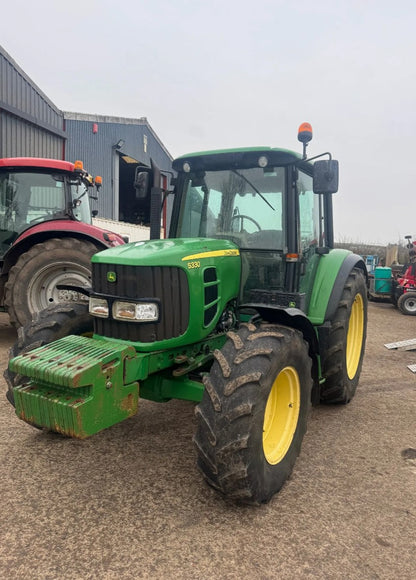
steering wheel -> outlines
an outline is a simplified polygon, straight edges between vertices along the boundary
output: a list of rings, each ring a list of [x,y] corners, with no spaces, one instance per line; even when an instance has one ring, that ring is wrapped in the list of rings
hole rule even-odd
[[[232,221],[236,220],[240,220],[241,222],[241,226],[238,231],[242,232],[243,230],[243,226],[244,220],[247,220],[253,223],[258,229],[258,231],[261,231],[261,227],[257,221],[253,218],[247,215],[241,214],[237,214],[232,217]]]

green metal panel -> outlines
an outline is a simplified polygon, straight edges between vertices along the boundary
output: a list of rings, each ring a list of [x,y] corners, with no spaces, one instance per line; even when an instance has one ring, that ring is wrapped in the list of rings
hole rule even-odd
[[[188,270],[186,256],[204,252],[207,253],[214,251],[224,250],[225,255],[227,255],[226,251],[234,251],[238,248],[234,243],[228,240],[203,238],[178,238],[176,239],[168,239],[134,242],[105,250],[96,254],[92,258],[92,262],[121,264],[129,266],[174,266],[181,267]],[[228,256],[234,255],[229,252]]]
[[[267,152],[267,151],[286,154],[294,156],[294,160],[298,160],[302,158],[300,154],[294,151],[282,148],[260,147],[250,147],[248,148],[240,148],[228,149],[212,150],[196,152],[191,153],[182,155],[174,160],[176,161],[185,158],[192,157],[196,157],[209,155],[213,155],[233,153],[242,153],[249,152],[247,153],[258,152]]]
[[[228,302],[238,296],[240,287],[241,269],[241,259],[237,246],[228,240],[203,238],[193,239],[177,238],[179,239],[158,240],[133,243],[103,251],[93,256],[92,261],[103,264],[108,264],[111,271],[111,264],[122,264],[130,266],[175,266],[184,270],[187,276],[190,290],[190,307],[188,328],[182,336],[151,343],[142,343],[134,342],[130,343],[140,352],[149,352],[175,348],[182,345],[189,345],[205,339],[215,328],[222,313]],[[214,283],[204,281],[204,273],[206,269],[212,267],[216,268],[218,295],[213,304],[205,304],[205,289]],[[217,313],[207,325],[203,320],[206,309],[217,304]]]
[[[15,388],[14,393],[17,415],[26,422],[70,436],[83,439],[134,415],[138,409],[139,383],[141,397],[160,402],[175,398],[200,402],[204,388],[201,383],[190,380],[186,374],[202,367],[212,360],[214,350],[222,347],[226,339],[225,334],[218,334],[198,343],[172,350],[149,353],[138,353],[122,341],[95,339],[77,336],[69,336],[14,358],[9,363],[12,371],[30,378],[28,382]]]
[[[125,383],[125,368],[129,360],[136,356],[134,349],[125,345],[92,340],[81,336],[68,336],[48,345],[21,355],[11,360],[10,367],[13,371],[30,377],[30,382],[16,387],[14,393],[17,415],[26,422],[74,437],[83,439],[103,429],[119,422],[135,414],[138,406],[138,382]]]
[[[330,296],[337,276],[342,264],[348,255],[353,252],[341,249],[332,249],[329,253],[321,256],[317,269],[308,310],[308,319],[315,325],[319,325],[323,323]]]

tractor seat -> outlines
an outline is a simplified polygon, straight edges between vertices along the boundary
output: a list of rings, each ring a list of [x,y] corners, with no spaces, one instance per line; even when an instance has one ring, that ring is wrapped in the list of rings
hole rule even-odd
[[[283,232],[280,230],[260,230],[248,235],[247,236],[247,248],[253,249],[276,250],[283,250]]]

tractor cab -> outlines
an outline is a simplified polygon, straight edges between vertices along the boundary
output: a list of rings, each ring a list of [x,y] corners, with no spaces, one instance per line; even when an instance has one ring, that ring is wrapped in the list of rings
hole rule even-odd
[[[88,192],[93,183],[92,178],[83,170],[82,162],[73,163],[58,160],[29,158],[6,158],[0,160],[0,258],[4,255],[21,233],[35,225],[52,220],[74,220],[91,224],[91,213]]]
[[[173,168],[177,173],[174,192],[175,196],[169,238],[209,238],[230,240],[238,247],[241,258],[242,273],[241,278],[240,303],[267,303],[287,307],[306,308],[311,285],[319,254],[327,253],[333,246],[332,195],[338,188],[338,163],[330,158],[313,163],[306,159],[306,145],[313,135],[309,124],[302,124],[297,137],[305,144],[303,156],[287,149],[263,148],[238,149],[195,153],[178,158],[173,163]],[[160,223],[160,217],[158,213],[155,220]]]

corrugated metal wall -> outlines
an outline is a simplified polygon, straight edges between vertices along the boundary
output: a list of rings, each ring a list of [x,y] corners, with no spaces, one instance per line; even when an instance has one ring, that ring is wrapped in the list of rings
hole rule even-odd
[[[119,219],[119,215],[115,215],[116,207],[114,201],[114,196],[118,190],[118,155],[127,155],[146,165],[150,165],[150,158],[163,170],[171,170],[172,158],[156,135],[146,119],[129,119],[96,115],[88,115],[64,112],[65,124],[68,141],[66,151],[66,159],[73,162],[78,159],[83,160],[85,169],[92,174],[102,176],[103,184],[99,196],[99,200],[94,206],[101,218]],[[116,149],[116,145],[121,138],[124,142],[120,149]]]
[[[63,131],[63,115],[15,62],[7,52],[0,45],[0,157],[27,156],[34,156],[63,159],[64,153],[65,135]]]
[[[162,170],[171,170],[172,158],[145,118],[133,119],[76,113],[65,113],[59,110],[31,80],[6,51],[0,45],[0,157],[28,156],[64,159],[71,161],[82,160],[86,169],[93,175],[101,175],[104,179],[98,202],[92,204],[93,209],[97,209],[100,217],[115,220],[119,219],[119,185],[119,155],[126,155],[149,166],[151,157]],[[121,138],[124,142],[121,148],[114,147]]]

